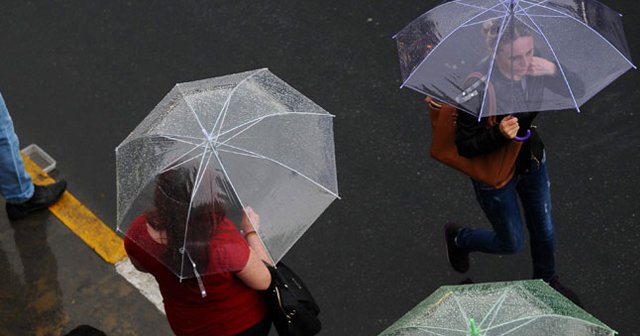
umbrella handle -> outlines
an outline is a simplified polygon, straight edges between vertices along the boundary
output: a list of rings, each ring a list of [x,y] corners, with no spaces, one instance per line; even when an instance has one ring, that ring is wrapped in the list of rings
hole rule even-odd
[[[529,129],[527,129],[527,131],[526,135],[522,136],[523,137],[517,136],[513,139],[521,142],[526,140],[530,138],[531,134],[531,130]]]
[[[469,323],[470,333],[471,336],[479,336],[480,332],[475,324],[475,323],[474,319],[470,319]]]

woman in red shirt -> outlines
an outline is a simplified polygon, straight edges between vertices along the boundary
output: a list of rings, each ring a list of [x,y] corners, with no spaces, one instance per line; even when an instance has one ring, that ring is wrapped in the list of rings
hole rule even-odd
[[[154,209],[148,210],[134,220],[125,237],[125,248],[132,263],[138,270],[152,274],[158,282],[169,324],[176,335],[240,335],[244,336],[267,335],[271,326],[271,321],[268,316],[266,302],[261,292],[269,287],[271,280],[269,272],[263,262],[269,259],[247,216],[251,217],[251,222],[257,226],[259,218],[252,209],[246,208],[241,225],[244,235],[240,234],[233,223],[225,217],[225,209],[219,197],[215,177],[212,173],[206,174],[199,183],[196,195],[192,195],[197,169],[180,168],[163,173],[158,177],[153,197]],[[182,279],[175,275],[182,274]]]

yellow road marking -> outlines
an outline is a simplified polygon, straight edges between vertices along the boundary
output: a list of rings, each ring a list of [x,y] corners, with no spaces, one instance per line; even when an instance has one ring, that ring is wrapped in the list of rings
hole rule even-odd
[[[114,264],[126,257],[126,253],[124,249],[123,240],[110,228],[96,216],[68,191],[65,192],[58,202],[48,208],[54,215],[67,226],[98,254],[107,262]],[[50,177],[40,167],[27,157],[23,155],[24,162],[26,171],[31,175],[34,183],[39,185],[52,183],[56,181]]]

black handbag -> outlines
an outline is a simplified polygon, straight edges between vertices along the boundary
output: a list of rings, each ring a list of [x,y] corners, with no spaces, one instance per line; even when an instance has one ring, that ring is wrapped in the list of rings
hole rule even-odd
[[[275,268],[271,265],[267,265],[272,277],[271,285],[267,291],[271,318],[277,331],[280,336],[311,336],[317,334],[321,329],[321,323],[318,317],[320,310],[316,302],[309,291],[300,278],[291,269],[280,261]]]

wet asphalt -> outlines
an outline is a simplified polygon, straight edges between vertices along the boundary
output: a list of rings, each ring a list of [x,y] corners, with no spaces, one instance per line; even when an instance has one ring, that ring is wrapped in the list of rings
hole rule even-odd
[[[456,284],[468,279],[478,282],[525,279],[531,276],[528,248],[513,256],[473,254],[471,270],[463,275],[454,272],[446,261],[441,226],[448,220],[475,226],[489,226],[474,199],[469,179],[429,158],[430,130],[422,96],[402,89],[393,35],[414,18],[435,5],[438,1],[284,1],[257,3],[226,1],[4,1],[0,23],[0,89],[10,110],[22,144],[37,143],[58,160],[57,178],[67,178],[71,192],[109,225],[115,227],[115,148],[176,83],[266,67],[336,116],[334,126],[340,200],[336,200],[283,259],[302,276],[320,305],[324,328],[320,335],[376,335],[441,285]],[[537,122],[547,148],[557,240],[557,266],[561,282],[578,293],[585,309],[623,335],[638,335],[637,317],[640,312],[640,224],[640,111],[639,72],[631,70],[583,106],[581,114],[571,111],[541,115]],[[51,214],[43,213],[21,222],[9,223],[0,212],[0,335],[61,334],[80,324],[90,324],[112,335],[157,335],[170,333],[163,316]],[[636,1],[602,1],[624,14],[625,30],[634,60],[640,63],[640,27],[635,21],[640,12]]]

